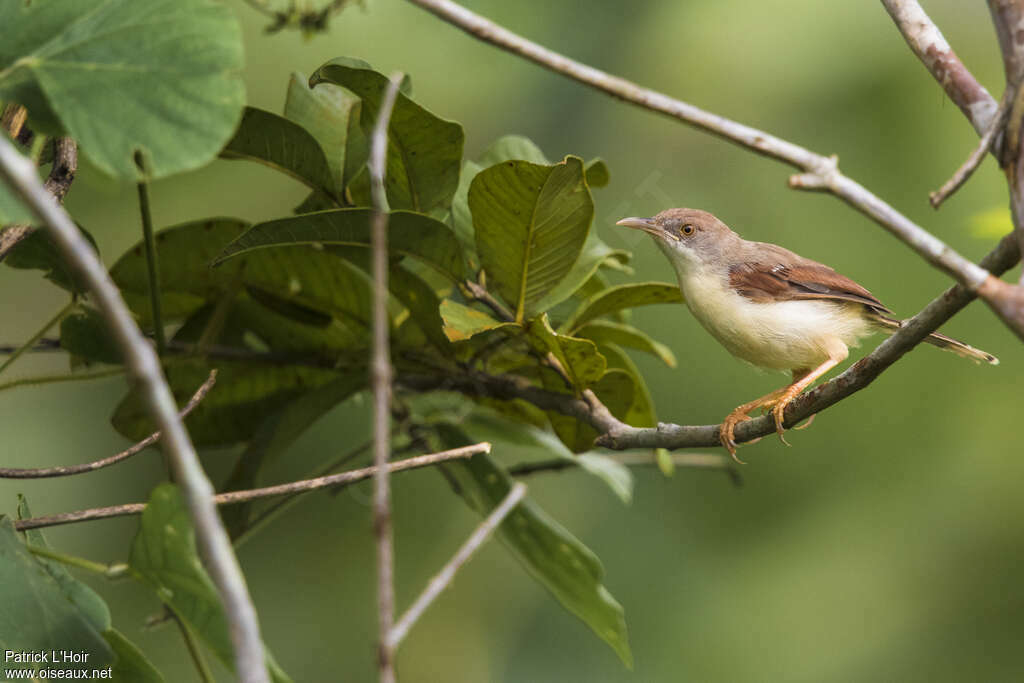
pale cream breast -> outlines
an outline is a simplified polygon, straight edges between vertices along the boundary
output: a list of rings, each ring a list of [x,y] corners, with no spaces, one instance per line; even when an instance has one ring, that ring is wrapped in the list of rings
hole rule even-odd
[[[872,326],[864,318],[858,304],[818,300],[799,300],[765,303],[755,302],[742,296],[729,287],[726,275],[704,266],[691,267],[678,274],[681,288],[691,311],[704,328],[734,355],[757,366],[769,369],[787,370],[816,367],[830,357],[846,357],[848,346],[855,346],[861,338],[872,333]]]

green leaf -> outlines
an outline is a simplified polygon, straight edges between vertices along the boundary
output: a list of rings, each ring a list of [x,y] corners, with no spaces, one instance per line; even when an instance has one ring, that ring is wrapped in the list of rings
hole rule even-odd
[[[591,230],[576,260],[569,271],[558,284],[551,288],[536,305],[536,311],[547,311],[580,291],[595,274],[600,266],[609,262],[617,263],[622,259],[629,259],[628,252],[612,249],[598,237],[595,230]]]
[[[520,160],[539,165],[547,165],[551,163],[546,157],[541,149],[532,141],[524,136],[516,135],[507,135],[498,139],[488,147],[478,160],[479,165],[484,168],[510,160]]]
[[[325,83],[314,89],[310,89],[306,76],[293,71],[289,81],[284,113],[285,117],[299,124],[316,139],[324,154],[333,179],[333,188],[340,192],[346,187],[354,174],[365,161],[366,142],[360,129],[360,101],[339,87]],[[363,150],[363,154],[355,153],[349,155],[349,145]]]
[[[660,303],[679,303],[684,301],[678,286],[674,284],[651,282],[620,285],[604,290],[582,302],[574,314],[559,327],[563,331],[573,331],[592,320],[627,308]]]
[[[70,650],[89,653],[88,661],[79,663],[61,662],[58,668],[90,671],[94,668],[105,668],[113,662],[113,653],[90,619],[75,602],[71,601],[64,587],[51,573],[47,566],[40,562],[25,548],[9,518],[0,516],[0,632],[0,652],[12,651],[49,652],[55,650]],[[5,672],[21,669],[39,670],[52,667],[52,663],[26,664],[8,661],[6,657],[0,663],[1,670]]]
[[[604,373],[600,380],[592,385],[592,390],[616,418],[626,421],[635,400],[635,383],[628,373],[619,369],[610,369]],[[593,449],[594,443],[599,434],[590,424],[554,411],[547,411],[548,420],[559,439],[574,453],[583,453]],[[544,387],[550,391],[559,391],[560,387],[553,379],[551,371],[542,373]]]
[[[454,231],[468,260],[476,267],[478,259],[476,252],[475,230],[468,200],[468,196],[472,182],[482,169],[484,168],[475,162],[467,160],[462,167],[456,192],[452,200],[450,219]]]
[[[324,152],[316,138],[300,125],[270,112],[246,106],[240,124],[234,136],[222,150],[221,157],[226,159],[255,161],[290,176],[316,191],[324,193],[333,199],[338,197],[343,188],[336,183]]]
[[[135,161],[136,150],[146,156],[146,171],[153,179],[192,169],[210,162],[233,133],[246,98],[241,73],[243,65],[241,31],[232,9],[207,0],[39,0],[32,2],[0,2],[0,26],[4,27],[5,40],[0,43],[0,99],[22,103],[28,108],[34,129],[49,134],[64,132],[78,141],[82,152],[100,171],[119,178],[135,180],[143,177]]]
[[[37,229],[31,232],[10,250],[3,261],[7,266],[19,269],[38,269],[44,271],[44,277],[63,289],[78,294],[85,293],[87,287],[78,274],[68,265],[46,230]],[[96,251],[96,241],[89,232],[79,227],[81,233]],[[1,216],[0,223],[4,223]]]
[[[466,340],[475,335],[492,329],[518,327],[517,323],[500,322],[486,313],[446,298],[440,305],[440,314],[444,324],[444,332],[448,339],[454,342]]]
[[[133,683],[164,683],[165,679],[141,651],[122,634],[114,629],[109,629],[102,634],[113,651],[117,659],[113,667],[113,672],[111,680]]]
[[[551,327],[546,314],[542,314],[540,317],[531,321],[528,329],[535,348],[542,353],[551,352],[566,371],[574,387],[579,390],[585,389],[603,377],[606,367],[606,361],[598,352],[593,342],[555,333]]]
[[[217,264],[239,255],[273,247],[303,245],[371,247],[370,221],[373,211],[367,208],[349,208],[299,215],[257,224],[229,244],[216,259]],[[439,221],[424,215],[408,211],[394,211],[389,214],[388,233],[389,251],[395,254],[413,257],[432,267],[453,281],[461,281],[465,275],[465,267],[457,239],[450,228]]]
[[[250,439],[265,420],[305,394],[338,379],[339,374],[331,370],[293,365],[263,365],[218,359],[210,362],[197,358],[173,362],[165,367],[168,381],[179,405],[183,405],[207,378],[212,366],[218,369],[217,382],[207,396],[185,420],[195,446],[203,447],[232,445]],[[137,441],[157,430],[144,405],[138,388],[129,392],[117,407],[111,421],[117,431],[132,441]]]
[[[559,164],[544,166],[522,161],[509,161],[487,168],[475,177],[469,190],[468,203],[472,214],[477,251],[491,287],[514,307],[517,321],[532,317],[540,300],[568,274],[582,249],[593,217],[593,203],[583,177],[583,164],[579,158],[570,156]]]
[[[628,392],[614,398],[616,407],[609,406],[615,416],[634,427],[654,427],[658,424],[653,401],[645,381],[635,363],[621,348],[614,344],[608,342],[599,345],[599,350],[606,359],[609,368],[625,373],[630,377],[632,386]]]
[[[60,344],[63,349],[86,362],[96,362],[110,364],[121,364],[123,357],[119,344],[111,335],[101,314],[91,307],[81,307],[79,311],[65,317],[60,323]]]
[[[7,186],[4,182],[0,181],[0,226],[6,226],[17,223],[26,224],[31,224],[36,222],[34,215],[29,211]]]
[[[223,487],[225,491],[253,488],[259,483],[259,475],[263,468],[275,461],[309,428],[332,409],[366,386],[368,375],[364,373],[352,373],[315,389],[284,405],[282,409],[261,421],[255,434],[245,450],[239,458],[234,469]],[[244,503],[224,508],[221,513],[233,538],[241,533],[247,526],[252,503]]]
[[[174,485],[164,483],[155,488],[141,517],[139,532],[133,541],[129,563],[143,581],[155,590],[157,597],[196,633],[227,668],[234,671],[234,658],[227,620],[214,584],[204,570],[197,554],[194,534],[182,496]],[[267,664],[274,681],[291,681],[275,664],[267,650]]]
[[[447,209],[457,188],[464,138],[462,127],[456,123],[439,118],[400,92],[395,103],[388,131],[388,147],[385,186],[392,209],[410,209],[424,213]],[[389,79],[372,69],[363,61],[339,58],[322,65],[310,78],[311,88],[325,82],[342,86],[362,99],[361,121],[363,131],[368,137],[375,123]]]
[[[605,320],[594,320],[577,328],[575,332],[576,336],[588,339],[598,343],[611,343],[648,352],[657,357],[670,367],[676,367],[676,357],[669,347],[652,339],[644,332],[632,326]]]
[[[56,561],[37,556],[36,560],[56,582],[66,597],[97,632],[105,632],[111,628],[111,617],[109,608],[103,599],[90,587],[74,578],[62,564]],[[46,549],[50,548],[41,529],[34,529],[23,532],[27,543],[32,546]],[[18,519],[25,519],[33,517],[27,501],[23,495],[18,494]]]
[[[610,181],[610,174],[606,164],[602,159],[596,158],[587,163],[585,173],[587,182],[590,187],[606,187]]]
[[[425,281],[413,272],[399,264],[390,267],[388,285],[391,295],[405,306],[411,318],[434,347],[446,354],[450,354],[451,348],[449,338],[446,334],[440,311],[441,302],[433,288]]]
[[[626,666],[632,668],[632,657],[622,608],[602,583],[604,570],[597,556],[580,541],[550,517],[534,502],[527,497],[518,505],[499,527],[499,537],[532,576],[548,589],[563,606],[590,627],[596,635],[611,646]],[[468,504],[481,515],[486,515],[498,505],[509,492],[512,482],[506,471],[487,455],[480,454],[467,461],[453,464],[448,470],[453,473]],[[463,434],[452,438],[456,442],[468,443]]]

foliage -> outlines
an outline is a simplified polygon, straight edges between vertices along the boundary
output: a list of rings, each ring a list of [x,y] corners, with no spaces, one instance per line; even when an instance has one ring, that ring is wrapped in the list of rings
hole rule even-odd
[[[224,488],[248,488],[314,421],[367,387],[370,313],[368,143],[388,78],[360,60],[340,57],[324,64],[308,79],[293,74],[282,114],[243,106],[238,28],[223,8],[205,0],[43,0],[5,4],[0,19],[15,39],[0,47],[0,98],[25,104],[36,133],[72,135],[97,169],[122,179],[163,176],[199,167],[215,157],[259,163],[305,184],[311,193],[293,213],[252,223],[218,215],[165,228],[156,234],[162,320],[153,313],[144,243],[134,246],[112,264],[110,274],[144,331],[159,323],[172,331],[164,370],[177,399],[183,403],[216,367],[218,384],[185,422],[198,447],[242,446],[242,455]],[[517,435],[608,482],[627,501],[632,487],[625,469],[586,455],[597,433],[572,417],[514,400],[467,391],[465,421],[437,420],[408,406],[422,386],[446,387],[452,378],[509,377],[555,394],[578,397],[591,390],[621,419],[641,427],[656,423],[655,409],[643,378],[623,347],[644,351],[674,366],[672,351],[623,319],[630,307],[681,300],[674,283],[609,284],[606,273],[628,270],[629,254],[606,246],[594,229],[594,193],[611,179],[605,162],[570,155],[554,163],[523,136],[503,136],[476,159],[463,159],[463,127],[429,111],[413,98],[406,78],[388,129],[386,189],[389,211],[391,349],[402,429],[442,441],[475,439],[483,414],[506,435]],[[103,602],[51,561],[34,558],[6,521],[0,529],[0,570],[8,619],[0,622],[0,642],[16,649],[79,646],[132,673],[129,680],[160,680],[160,676],[125,637],[111,630]],[[131,572],[228,667],[232,662],[226,622],[212,585],[201,568],[180,499],[171,485],[154,490],[130,554]],[[529,499],[502,525],[502,539],[536,579],[631,665],[623,609],[602,584],[598,557]],[[52,245],[38,232],[11,252],[7,266],[36,269],[79,301],[60,326],[60,342],[76,365],[121,363],[97,312]],[[448,469],[453,486],[475,511],[486,514],[507,492],[511,475],[497,459],[479,456]],[[111,417],[114,428],[136,441],[155,429],[132,389]],[[225,513],[233,535],[245,532],[254,519],[249,505]],[[0,222],[25,218],[15,201],[0,192]],[[276,680],[288,678],[271,664]]]

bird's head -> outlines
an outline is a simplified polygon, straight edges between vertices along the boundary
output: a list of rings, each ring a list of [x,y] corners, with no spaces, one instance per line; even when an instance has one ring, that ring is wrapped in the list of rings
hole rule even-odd
[[[704,263],[721,261],[727,250],[734,247],[739,237],[726,225],[712,214],[702,210],[686,208],[673,208],[661,212],[650,218],[629,217],[618,221],[617,225],[641,230],[651,235],[656,243],[677,269],[682,268],[688,269]]]

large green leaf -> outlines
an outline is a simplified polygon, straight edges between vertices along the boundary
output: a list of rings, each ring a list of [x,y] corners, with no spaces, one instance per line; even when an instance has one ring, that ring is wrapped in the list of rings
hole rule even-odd
[[[155,178],[196,168],[212,160],[234,131],[245,97],[241,71],[243,64],[241,30],[231,9],[209,0],[35,0],[31,3],[10,1],[0,3],[0,21],[5,37],[0,43],[0,100],[12,100],[26,105],[34,128],[50,134],[65,132],[79,142],[83,154],[104,173],[130,180],[142,177],[134,156],[140,150],[146,158],[146,173]]]
[[[463,128],[457,123],[438,118],[404,94],[399,92],[392,114],[388,131],[388,148],[385,186],[392,209],[412,209],[426,214],[448,208],[457,187],[464,140]],[[385,76],[373,70],[364,62],[346,58],[339,58],[322,65],[310,78],[310,86],[328,82],[343,87],[362,98],[361,121],[363,132],[369,135],[375,123],[388,80]]]
[[[75,293],[84,293],[87,288],[80,275],[66,263],[63,256],[52,240],[47,230],[34,230],[14,246],[7,254],[3,261],[5,265],[18,269],[38,269],[44,271],[44,277],[63,289]],[[80,228],[82,234],[95,249],[97,244],[89,232]],[[0,216],[0,224],[4,223],[2,216]]]
[[[622,608],[602,583],[604,571],[600,561],[592,551],[549,516],[535,503],[528,498],[517,505],[499,528],[499,537],[534,578],[547,588],[564,607],[590,627],[596,635],[610,645],[627,666],[632,667],[632,657]],[[481,515],[486,515],[503,500],[510,490],[512,482],[506,471],[487,455],[477,455],[467,461],[454,464],[448,469],[454,476],[467,503]],[[447,430],[451,446],[469,441],[455,430]]]
[[[620,405],[618,414],[614,409],[612,413],[628,424],[634,427],[655,427],[657,423],[657,418],[652,397],[644,379],[635,363],[622,349],[613,343],[604,343],[599,345],[599,350],[606,359],[611,372],[613,370],[627,374],[632,381],[632,390],[629,395],[630,399],[627,403],[615,398]],[[625,408],[620,407],[624,404]]]
[[[371,247],[370,221],[373,211],[367,208],[349,208],[306,214],[269,221],[255,225],[228,245],[216,259],[218,264],[236,256],[273,247],[304,245]],[[388,250],[395,254],[417,258],[452,280],[461,281],[465,275],[465,267],[458,242],[452,230],[444,223],[419,213],[407,211],[394,211],[389,215],[388,232]]]
[[[674,354],[668,346],[654,340],[644,332],[632,326],[607,320],[593,320],[578,328],[575,333],[576,336],[592,340],[598,343],[611,343],[648,352],[656,356],[670,367],[676,367],[676,359]]]
[[[219,359],[211,361],[196,358],[174,362],[166,366],[167,379],[179,404],[184,404],[206,379],[211,368],[218,368],[218,379],[212,390],[185,420],[190,434],[197,446],[223,446],[249,440],[266,419],[308,392],[338,379],[339,375],[330,370],[292,365],[264,365]],[[111,420],[113,425],[121,434],[134,441],[140,440],[156,429],[142,401],[139,389],[132,389],[119,404]]]
[[[472,182],[468,196],[468,202],[472,215],[477,252],[488,279],[488,286],[500,294],[515,310],[516,319],[520,321],[532,316],[539,301],[566,276],[575,262],[585,241],[593,215],[593,203],[584,178],[582,160],[569,155],[562,163],[547,166],[521,161],[503,162],[481,171]]]
[[[591,389],[605,405],[614,416],[625,421],[634,402],[634,382],[627,373],[618,369],[608,369],[598,381],[592,384]],[[547,417],[555,433],[566,447],[575,453],[583,453],[593,449],[595,440],[600,435],[590,424],[555,411],[547,411]],[[564,384],[559,385],[559,378],[545,368],[541,370],[543,386],[550,391],[564,391]]]
[[[574,331],[591,320],[629,308],[646,305],[664,303],[679,303],[684,301],[678,285],[655,282],[622,284],[605,290],[582,302],[574,314],[560,326],[560,331]]]
[[[605,374],[606,360],[598,353],[594,342],[556,333],[551,327],[546,314],[542,314],[539,318],[532,320],[529,325],[530,337],[536,349],[543,353],[552,353],[567,373],[570,380],[577,391],[588,387],[599,380]]]
[[[360,101],[339,87],[324,83],[314,89],[309,88],[307,77],[295,72],[290,76],[284,112],[287,118],[299,124],[315,138],[323,151],[334,182],[333,188],[343,191],[356,171],[365,162],[366,142],[359,125],[360,121]],[[362,150],[362,154],[358,153],[348,154],[350,144],[354,150]]]
[[[80,307],[79,309],[62,320],[60,326],[60,346],[77,358],[88,363],[95,362],[110,364],[120,364],[123,358],[123,354],[117,340],[111,335],[106,322],[96,309],[89,307]]]
[[[519,327],[516,323],[500,322],[486,313],[446,298],[440,305],[440,314],[444,324],[444,333],[450,341],[462,341],[488,330]]]
[[[300,125],[288,119],[257,108],[246,107],[240,124],[235,134],[221,152],[222,158],[248,160],[263,164],[291,176],[316,191],[336,200],[343,189],[333,175],[324,152],[316,138]]]
[[[183,498],[173,484],[162,484],[155,488],[141,517],[139,531],[133,542],[129,563],[142,580],[154,590],[158,598],[196,633],[226,667],[234,670],[234,657],[228,624],[221,601],[211,580],[204,570],[196,551],[195,536]],[[267,664],[274,681],[282,682],[291,680],[276,665],[267,650]]]
[[[577,293],[595,274],[600,266],[606,263],[618,263],[629,258],[629,253],[622,250],[616,250],[611,248],[598,237],[595,230],[591,230],[576,260],[569,271],[557,285],[550,289],[536,305],[537,311],[547,311]]]
[[[510,160],[521,160],[540,165],[549,165],[550,162],[539,147],[531,140],[523,136],[513,134],[503,136],[492,143],[477,160],[480,166],[486,168]]]
[[[67,583],[59,582],[47,564],[40,562],[26,549],[8,517],[0,517],[0,652],[45,652],[68,650],[89,653],[88,661],[76,663],[60,661],[56,666],[51,662],[37,664],[17,662],[6,657],[0,660],[0,670],[5,672],[56,668],[90,671],[94,668],[103,669],[112,664],[114,655],[96,626],[95,617],[82,610],[79,602],[73,602],[66,590]]]
[[[114,629],[109,629],[102,634],[112,649],[117,659],[113,667],[111,680],[129,683],[164,683],[164,678],[139,649],[122,634]]]

